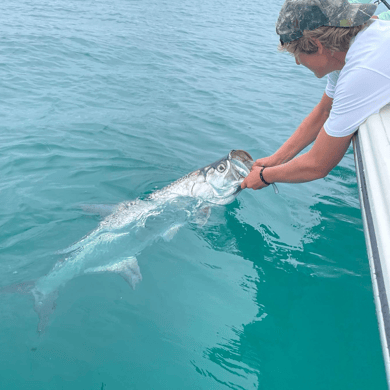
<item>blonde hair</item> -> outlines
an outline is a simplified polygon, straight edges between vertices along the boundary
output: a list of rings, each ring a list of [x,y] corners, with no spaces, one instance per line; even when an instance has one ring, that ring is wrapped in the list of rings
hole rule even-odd
[[[281,51],[286,51],[294,55],[302,53],[309,54],[313,54],[317,52],[318,48],[314,40],[314,39],[318,39],[324,47],[332,51],[337,51],[344,52],[348,51],[351,39],[357,35],[362,29],[366,27],[366,23],[362,25],[353,27],[340,27],[322,26],[314,30],[303,30],[303,36],[297,39],[287,43],[280,44],[278,48]]]

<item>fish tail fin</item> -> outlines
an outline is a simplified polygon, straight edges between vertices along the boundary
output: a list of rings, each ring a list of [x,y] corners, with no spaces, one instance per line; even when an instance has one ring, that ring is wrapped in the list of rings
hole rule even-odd
[[[39,319],[38,327],[37,328],[37,332],[41,335],[44,333],[47,326],[49,324],[50,316],[54,311],[56,306],[56,302],[58,295],[58,290],[55,290],[47,294],[42,294],[38,292],[33,290],[32,293],[34,297],[35,301],[34,309],[38,315]]]
[[[11,294],[15,293],[28,295],[32,295],[35,301],[34,309],[37,313],[39,318],[39,322],[37,330],[39,334],[43,333],[49,321],[50,314],[54,311],[56,305],[55,302],[59,292],[55,291],[45,295],[37,291],[35,287],[36,284],[35,281],[27,281],[24,282],[7,286],[0,289],[0,294]]]
[[[43,334],[44,331],[49,321],[50,314],[54,311],[56,304],[56,300],[58,296],[58,291],[56,290],[47,294],[43,294],[39,292],[36,288],[36,281],[27,281],[24,282],[7,286],[0,289],[0,294],[11,294],[15,293],[27,295],[31,295],[35,299],[34,309],[38,315],[39,321],[37,330],[39,334]]]
[[[118,262],[112,263],[106,266],[99,267],[86,269],[83,273],[94,273],[111,272],[116,273],[123,277],[126,282],[134,289],[136,285],[142,280],[142,276],[136,257],[130,257],[122,260]]]

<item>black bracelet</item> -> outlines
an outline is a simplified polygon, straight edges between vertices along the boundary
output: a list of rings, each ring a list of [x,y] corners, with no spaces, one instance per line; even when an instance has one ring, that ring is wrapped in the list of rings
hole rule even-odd
[[[262,182],[268,186],[272,183],[269,183],[265,180],[263,176],[263,172],[266,167],[263,166],[260,172],[260,178]]]

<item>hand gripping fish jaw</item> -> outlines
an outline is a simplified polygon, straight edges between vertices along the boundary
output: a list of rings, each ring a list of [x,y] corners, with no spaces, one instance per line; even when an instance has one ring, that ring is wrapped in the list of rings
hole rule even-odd
[[[192,195],[200,197],[211,203],[223,204],[227,204],[233,201],[235,197],[241,190],[241,183],[249,173],[253,164],[253,160],[248,152],[241,150],[232,150],[228,155],[196,171],[202,180],[202,183],[196,183],[193,188]]]

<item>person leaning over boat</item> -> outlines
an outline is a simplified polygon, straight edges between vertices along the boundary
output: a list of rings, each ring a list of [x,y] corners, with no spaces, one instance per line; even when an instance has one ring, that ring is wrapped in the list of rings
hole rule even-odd
[[[275,30],[280,37],[280,49],[293,54],[297,65],[303,65],[309,69],[320,79],[328,74],[328,81],[322,99],[291,136],[273,155],[259,159],[254,164],[251,172],[242,184],[242,188],[261,189],[274,182],[300,183],[323,178],[339,163],[349,146],[352,136],[358,128],[371,114],[379,112],[380,108],[390,102],[390,21],[371,19],[376,9],[375,4],[351,4],[346,0],[287,0],[281,9]],[[295,158],[294,157],[315,140],[310,151]]]

